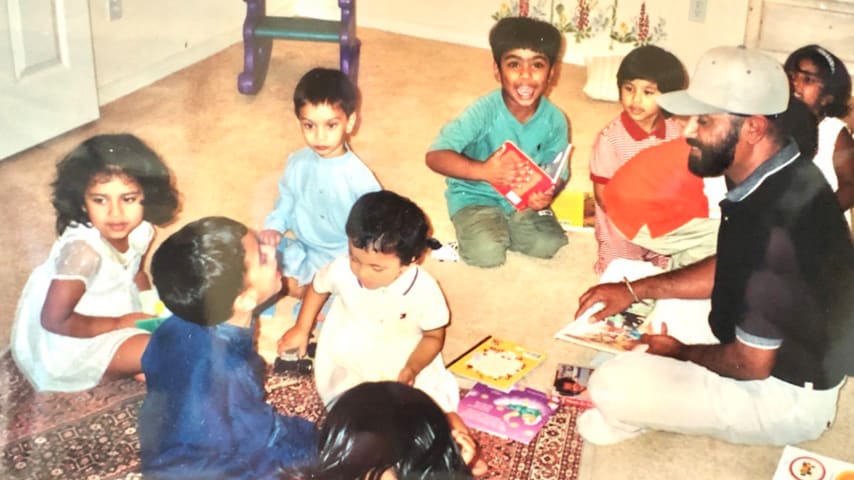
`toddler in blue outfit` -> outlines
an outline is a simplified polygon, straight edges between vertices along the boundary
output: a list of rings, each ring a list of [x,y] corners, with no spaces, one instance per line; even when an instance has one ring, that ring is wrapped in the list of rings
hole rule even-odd
[[[146,479],[165,480],[192,479],[275,479],[282,469],[313,462],[317,437],[314,425],[307,420],[281,415],[265,402],[264,377],[266,365],[254,348],[254,309],[280,291],[282,282],[273,247],[261,244],[254,233],[236,221],[221,217],[207,217],[187,225],[167,239],[154,254],[151,269],[154,283],[164,303],[175,314],[154,331],[141,361],[148,392],[138,414],[142,470]]]
[[[279,182],[279,194],[273,210],[267,217],[258,239],[265,245],[277,246],[283,253],[284,274],[287,284],[287,294],[301,300],[309,283],[318,269],[348,251],[348,239],[344,228],[351,206],[365,193],[381,190],[374,175],[348,146],[347,139],[356,124],[357,90],[345,74],[335,69],[315,68],[304,75],[297,85],[294,94],[294,109],[307,146],[289,156],[286,168]]]

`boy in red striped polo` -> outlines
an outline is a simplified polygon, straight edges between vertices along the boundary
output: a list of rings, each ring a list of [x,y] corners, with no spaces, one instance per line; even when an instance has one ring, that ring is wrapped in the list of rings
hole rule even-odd
[[[598,257],[593,270],[600,275],[612,259],[619,258],[651,261],[660,267],[666,268],[668,259],[632,243],[622,237],[608,219],[607,208],[602,194],[605,186],[618,168],[643,149],[677,137],[681,134],[682,126],[660,109],[655,100],[662,93],[686,88],[687,76],[683,64],[672,54],[656,46],[648,45],[635,48],[623,59],[617,73],[617,80],[623,112],[603,129],[595,140],[590,161],[590,172],[596,204],[595,221],[595,232],[598,245]]]

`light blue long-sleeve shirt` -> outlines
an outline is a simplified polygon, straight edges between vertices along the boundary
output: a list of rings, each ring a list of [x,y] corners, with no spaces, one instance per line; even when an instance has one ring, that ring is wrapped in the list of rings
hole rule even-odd
[[[297,239],[284,239],[282,245],[285,275],[296,279],[300,285],[309,283],[318,269],[332,260],[348,252],[348,241],[345,230],[346,220],[355,201],[365,193],[380,190],[380,185],[371,170],[349,149],[344,155],[333,158],[323,158],[307,147],[294,153],[289,157],[284,173],[279,182],[279,194],[274,209],[266,218],[264,228],[285,232],[290,230]]]

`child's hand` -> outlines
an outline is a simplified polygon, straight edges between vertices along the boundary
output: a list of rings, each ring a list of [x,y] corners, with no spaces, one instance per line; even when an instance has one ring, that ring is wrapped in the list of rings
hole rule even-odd
[[[261,244],[265,245],[269,245],[274,247],[278,247],[282,239],[283,235],[281,232],[271,229],[266,229],[258,232],[258,238]]]
[[[136,327],[136,321],[141,320],[152,318],[156,316],[142,312],[134,312],[123,315],[117,319],[117,325],[116,329],[127,328],[131,328]]]
[[[536,211],[539,211],[548,208],[551,204],[554,198],[554,186],[543,192],[535,192],[531,194],[528,198],[528,207]]]
[[[306,353],[310,332],[305,332],[295,326],[286,331],[278,341],[277,344],[277,353],[281,355],[284,352],[297,349],[299,358],[305,357]]]
[[[405,384],[409,386],[413,386],[415,378],[418,374],[411,367],[405,366],[399,374],[397,381],[401,383]]]
[[[477,446],[474,440],[467,431],[456,429],[452,429],[451,434],[454,440],[460,448],[460,453],[465,463],[471,467],[477,453]]]
[[[520,181],[516,163],[512,158],[503,156],[505,149],[504,144],[501,147],[491,154],[484,163],[484,176],[483,180],[495,184],[512,185]]]

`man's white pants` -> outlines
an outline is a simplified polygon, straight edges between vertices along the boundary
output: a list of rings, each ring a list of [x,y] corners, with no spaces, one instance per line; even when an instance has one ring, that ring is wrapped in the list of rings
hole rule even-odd
[[[786,445],[818,438],[834,421],[839,391],[844,381],[829,390],[814,390],[809,386],[796,386],[773,377],[762,380],[742,381],[724,377],[694,363],[640,352],[627,352],[601,364],[591,376],[588,387],[595,407],[614,431],[629,434],[647,429],[652,429],[713,437],[736,443]],[[668,333],[684,343],[695,344],[717,343],[708,326],[709,301],[704,300],[658,300],[654,313],[654,323],[667,323]]]

